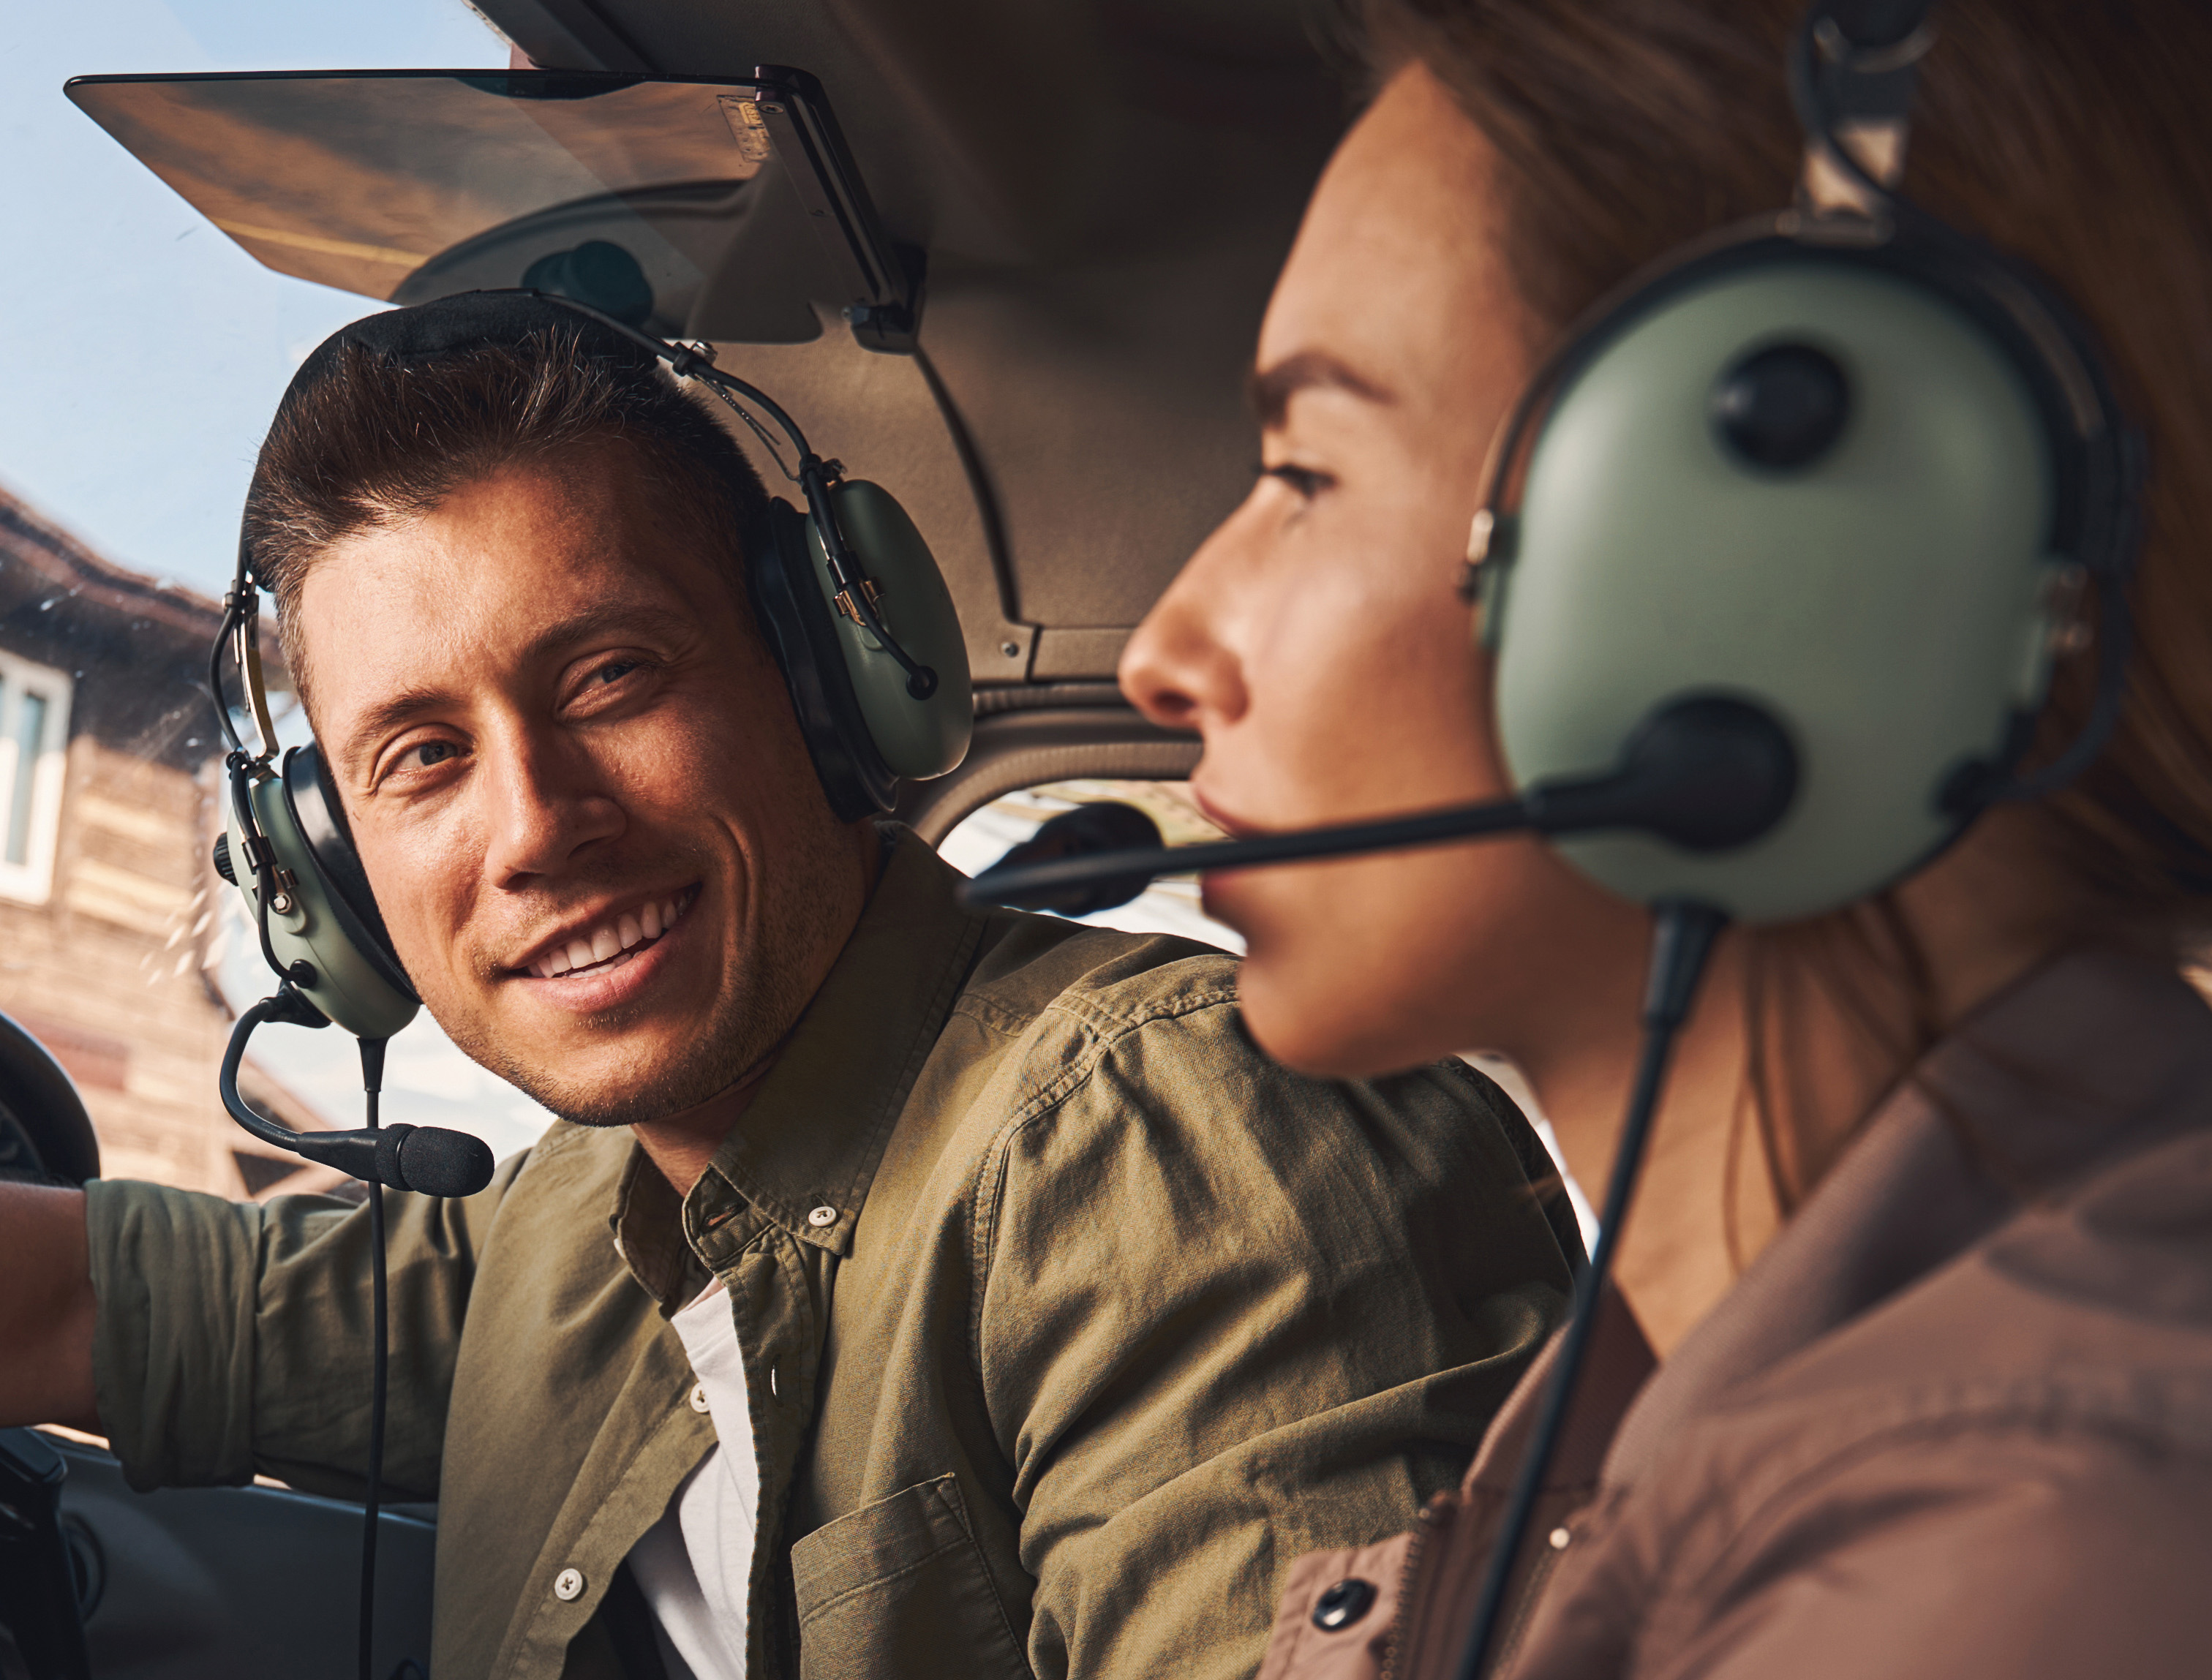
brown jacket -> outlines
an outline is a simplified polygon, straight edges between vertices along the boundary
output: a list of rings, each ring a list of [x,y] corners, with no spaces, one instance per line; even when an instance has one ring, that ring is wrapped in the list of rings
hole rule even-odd
[[[2212,1674],[2212,1010],[2171,970],[2110,954],[2081,954],[2046,967],[1989,1005],[1923,1061],[1775,1242],[1657,1372],[1630,1315],[1612,1298],[1519,1573],[1491,1671],[1520,1680],[1645,1676],[1677,1680],[1898,1680],[2125,1675],[2131,1680]],[[1310,1554],[1291,1569],[1263,1679],[1449,1677],[1551,1355],[1547,1351],[1492,1425],[1458,1495],[1438,1495],[1413,1533],[1373,1547]],[[1314,1622],[1324,1593],[1349,1577],[1374,1583],[1374,1603],[1335,1632]]]

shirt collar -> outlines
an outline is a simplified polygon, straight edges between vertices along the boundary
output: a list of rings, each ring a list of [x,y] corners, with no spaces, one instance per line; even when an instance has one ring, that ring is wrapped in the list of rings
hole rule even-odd
[[[680,1222],[681,1204],[672,1186],[634,1141],[618,1182],[609,1222],[613,1233],[613,1246],[635,1279],[660,1306],[664,1318],[669,1316],[703,1288],[700,1265],[684,1240]]]
[[[687,1297],[702,1238],[729,1223],[741,1204],[801,1240],[844,1257],[890,1132],[975,961],[991,916],[961,908],[955,892],[962,877],[911,831],[886,828],[884,860],[878,884],[840,955],[769,1073],[680,1208],[672,1192],[635,1145],[611,1210],[617,1246],[641,1284],[667,1307]]]

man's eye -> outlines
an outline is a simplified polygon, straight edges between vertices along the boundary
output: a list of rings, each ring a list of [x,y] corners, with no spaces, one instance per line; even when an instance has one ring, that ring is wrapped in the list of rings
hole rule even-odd
[[[459,755],[455,743],[445,741],[428,741],[410,748],[401,756],[399,768],[431,768]]]
[[[635,659],[625,659],[611,662],[595,670],[592,675],[592,680],[603,685],[611,685],[641,667],[645,661]]]
[[[1327,473],[1287,463],[1261,465],[1257,470],[1261,476],[1275,478],[1284,482],[1302,500],[1310,500],[1334,483],[1334,479]]]

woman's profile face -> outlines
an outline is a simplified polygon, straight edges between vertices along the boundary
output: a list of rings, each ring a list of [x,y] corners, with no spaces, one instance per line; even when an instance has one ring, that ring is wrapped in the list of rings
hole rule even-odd
[[[1491,728],[1490,674],[1455,590],[1489,439],[1530,366],[1537,333],[1499,258],[1490,147],[1434,77],[1417,65],[1396,74],[1340,146],[1318,186],[1263,324],[1253,379],[1262,431],[1261,476],[1246,500],[1202,546],[1134,636],[1121,666],[1123,688],[1155,722],[1201,732],[1205,749],[1192,786],[1204,806],[1233,833],[1277,831],[1499,797],[1511,791]],[[1645,931],[1641,913],[1585,883],[1534,840],[1516,838],[1208,876],[1206,906],[1249,942],[1241,986],[1247,1020],[1270,1053],[1308,1070],[1350,1076],[1405,1066],[1466,1047],[1517,1052],[1526,1022],[1558,1032],[1560,1012],[1590,1008],[1616,1022],[1631,1009]]]

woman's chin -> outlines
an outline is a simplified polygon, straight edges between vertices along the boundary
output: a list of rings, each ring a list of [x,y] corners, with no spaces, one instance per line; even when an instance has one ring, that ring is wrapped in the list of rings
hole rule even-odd
[[[1249,952],[1240,969],[1239,994],[1243,1019],[1255,1040],[1270,1057],[1297,1071],[1321,1077],[1366,1078],[1418,1066],[1454,1053],[1459,1046],[1449,1027],[1431,1020],[1432,998],[1401,995],[1387,988],[1348,982],[1343,964],[1331,961],[1325,943],[1293,939],[1286,949],[1261,945]]]

